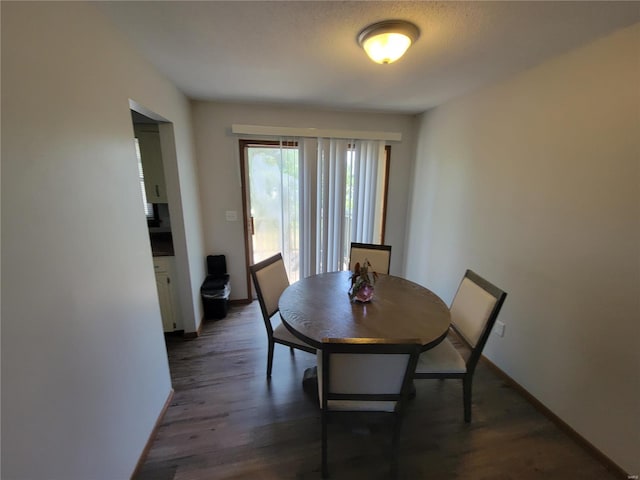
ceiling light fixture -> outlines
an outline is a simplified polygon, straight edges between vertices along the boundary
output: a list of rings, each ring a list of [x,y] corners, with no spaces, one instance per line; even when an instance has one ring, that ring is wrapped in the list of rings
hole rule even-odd
[[[381,64],[387,64],[395,61],[402,57],[411,44],[418,39],[420,32],[417,26],[409,22],[401,20],[387,20],[370,25],[365,28],[359,33],[357,38],[359,43],[374,62]]]

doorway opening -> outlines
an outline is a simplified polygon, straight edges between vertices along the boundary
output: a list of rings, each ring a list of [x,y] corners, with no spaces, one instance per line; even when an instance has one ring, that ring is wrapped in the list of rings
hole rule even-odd
[[[134,133],[134,143],[136,154],[142,201],[142,209],[146,218],[153,261],[155,279],[162,322],[162,327],[165,334],[184,334],[178,287],[176,258],[173,241],[171,220],[164,168],[164,160],[160,128],[163,123],[131,108],[131,116]]]

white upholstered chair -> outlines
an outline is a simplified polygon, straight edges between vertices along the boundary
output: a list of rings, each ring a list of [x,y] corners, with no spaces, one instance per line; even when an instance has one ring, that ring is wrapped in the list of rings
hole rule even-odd
[[[321,410],[322,436],[322,478],[328,477],[327,449],[329,417],[343,415],[353,418],[354,412],[363,412],[393,417],[394,423],[391,456],[391,470],[395,472],[397,460],[397,448],[404,406],[412,390],[412,378],[419,354],[420,344],[418,340],[351,339],[323,339],[323,347],[318,352],[318,385]]]
[[[371,265],[373,271],[382,274],[388,274],[390,266],[391,246],[387,245],[382,245],[359,243],[351,243],[349,269],[353,271],[355,264],[359,263],[361,266],[366,258]]]
[[[414,377],[416,379],[461,379],[463,386],[463,395],[464,417],[465,422],[471,422],[472,381],[475,369],[487,340],[507,295],[504,291],[487,281],[471,270],[467,270],[459,286],[450,308],[451,318],[451,329],[471,350],[466,360],[462,356],[450,341],[446,339],[435,347],[422,353],[419,359]]]
[[[274,329],[273,316],[279,311],[278,302],[282,293],[290,285],[282,257],[279,253],[261,262],[250,266],[250,270],[258,298],[268,337],[267,377],[271,377],[274,348],[276,343],[290,347],[292,354],[294,348],[315,354],[316,349],[293,336],[279,320]]]

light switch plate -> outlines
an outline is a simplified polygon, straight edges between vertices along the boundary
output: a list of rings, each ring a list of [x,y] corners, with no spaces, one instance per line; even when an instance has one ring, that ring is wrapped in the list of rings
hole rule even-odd
[[[502,321],[497,320],[496,321],[493,328],[493,332],[497,335],[503,338],[505,330],[505,325]]]
[[[229,221],[233,222],[237,221],[237,211],[226,211],[226,220]]]

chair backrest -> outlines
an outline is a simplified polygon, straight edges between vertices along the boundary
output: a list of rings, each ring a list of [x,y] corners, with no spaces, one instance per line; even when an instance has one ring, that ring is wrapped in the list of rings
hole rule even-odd
[[[279,253],[271,257],[254,265],[250,266],[250,270],[262,312],[269,334],[273,333],[270,319],[278,310],[278,302],[281,295],[289,285],[288,278],[282,257]]]
[[[471,270],[467,270],[458,288],[450,309],[452,329],[472,348],[472,352],[467,362],[467,371],[469,367],[474,368],[496,320],[507,294],[502,290],[489,282]]]
[[[330,410],[400,412],[411,391],[412,381],[421,345],[418,339],[402,340],[370,339],[331,339],[327,338],[323,340],[322,350],[318,350],[318,385],[321,408]]]
[[[371,265],[373,271],[382,274],[388,274],[390,266],[391,246],[389,245],[382,245],[358,243],[351,243],[349,269],[353,271],[355,264],[358,263],[362,264],[365,259],[367,259]]]

